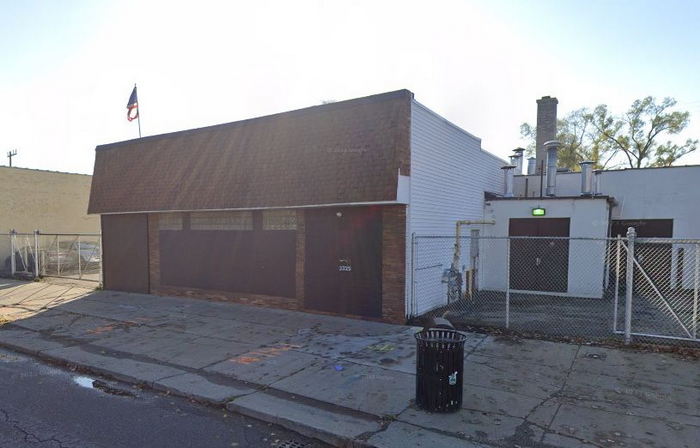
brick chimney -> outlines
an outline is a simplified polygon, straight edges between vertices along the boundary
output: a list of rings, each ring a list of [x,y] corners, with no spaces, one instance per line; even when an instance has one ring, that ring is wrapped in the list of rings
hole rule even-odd
[[[546,172],[547,156],[547,152],[544,146],[545,142],[556,140],[557,128],[557,108],[558,100],[553,97],[545,96],[537,101],[537,121],[536,126],[537,130],[536,141],[536,173],[540,174],[541,167],[544,165]]]

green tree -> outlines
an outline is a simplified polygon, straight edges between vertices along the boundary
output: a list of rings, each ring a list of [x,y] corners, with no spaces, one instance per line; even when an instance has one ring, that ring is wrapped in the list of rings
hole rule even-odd
[[[697,149],[698,140],[687,139],[682,145],[669,140],[664,143],[659,141],[666,135],[677,135],[688,127],[690,112],[672,111],[677,102],[671,98],[665,98],[658,104],[653,96],[635,101],[626,113],[618,116],[611,114],[606,105],[598,105],[592,112],[585,108],[575,110],[558,121],[557,139],[562,143],[559,154],[559,166],[574,170],[578,170],[578,163],[584,160],[592,160],[595,164],[595,168],[602,169],[626,165],[632,168],[640,168],[648,166],[670,166],[683,156]],[[524,122],[520,129],[521,136],[526,142],[527,155],[532,155],[535,151],[536,127]]]
[[[614,155],[614,151],[609,146],[602,143],[600,137],[591,124],[593,117],[587,108],[581,108],[570,113],[557,121],[557,138],[561,144],[559,152],[559,166],[575,170],[579,169],[579,163],[585,160],[592,160],[595,164],[595,168],[608,168]],[[535,153],[536,127],[524,122],[520,129],[521,136],[526,142],[526,153],[530,156]]]
[[[600,137],[602,144],[610,150],[623,155],[630,168],[640,168],[650,166],[670,166],[681,157],[697,149],[698,140],[688,139],[682,144],[677,144],[669,140],[664,143],[659,141],[665,135],[677,135],[688,127],[690,114],[686,111],[674,111],[670,110],[677,104],[675,99],[666,97],[659,104],[654,97],[649,96],[643,99],[635,101],[626,113],[619,116],[610,114],[606,105],[600,105],[596,107],[591,115],[592,125]]]

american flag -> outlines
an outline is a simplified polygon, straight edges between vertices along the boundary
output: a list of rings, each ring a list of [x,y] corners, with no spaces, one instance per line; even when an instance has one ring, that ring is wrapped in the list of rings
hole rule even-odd
[[[135,85],[130,96],[127,106],[128,111],[127,112],[127,117],[128,121],[132,121],[138,118],[139,115],[138,108],[137,89]]]

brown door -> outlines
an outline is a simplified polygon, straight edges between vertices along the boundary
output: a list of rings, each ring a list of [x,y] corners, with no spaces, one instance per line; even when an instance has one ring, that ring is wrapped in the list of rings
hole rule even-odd
[[[570,218],[512,218],[509,223],[509,236],[516,237],[539,237],[537,238],[513,238],[510,243],[510,288],[518,290],[542,291],[555,292],[566,292],[568,288],[568,275],[569,243],[568,239],[556,239],[562,237],[569,237]]]
[[[101,216],[104,283],[106,289],[130,292],[149,293],[148,231],[148,222],[146,214],[127,214],[125,215],[105,215]]]
[[[672,266],[672,245],[665,243],[646,243],[640,242],[635,245],[635,258],[655,287],[663,291],[669,291],[671,284],[671,269],[663,269],[662,266]],[[628,227],[634,227],[637,238],[672,238],[673,232],[673,219],[650,219],[646,220],[613,220],[611,226],[610,237],[621,236],[626,237]],[[649,281],[639,269],[635,269],[634,278],[635,290],[642,289],[650,289]],[[620,284],[624,285],[626,281],[626,252],[622,249],[620,268]],[[611,268],[611,279],[614,283],[615,270]],[[611,266],[615,268],[614,251]]]
[[[382,232],[381,207],[358,207],[354,208],[307,210],[306,215],[305,294],[305,307],[316,310],[370,317],[381,317],[381,257],[382,253],[381,236]]]

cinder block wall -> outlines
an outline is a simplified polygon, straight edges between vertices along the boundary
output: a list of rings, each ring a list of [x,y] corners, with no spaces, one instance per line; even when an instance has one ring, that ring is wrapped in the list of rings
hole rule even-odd
[[[80,174],[64,173],[11,167],[0,167],[0,233],[5,233],[12,229],[24,233],[30,233],[37,229],[47,233],[100,233],[99,215],[86,215],[92,176]]]

